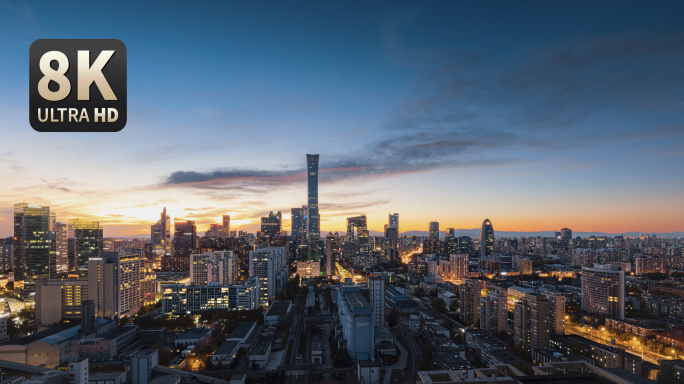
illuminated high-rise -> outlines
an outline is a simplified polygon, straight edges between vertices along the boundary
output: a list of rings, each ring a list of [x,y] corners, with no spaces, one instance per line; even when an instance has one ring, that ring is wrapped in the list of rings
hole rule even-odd
[[[305,225],[304,217],[304,213],[306,209],[305,207],[301,208],[291,208],[291,235],[296,238],[300,238],[300,239],[304,237],[304,223]]]
[[[307,165],[308,197],[307,236],[310,242],[317,242],[320,238],[320,219],[318,201],[318,179],[319,155],[307,154]]]
[[[170,222],[170,217],[166,214],[166,209],[164,206],[160,219],[155,224],[151,226],[151,242],[153,246],[153,250],[154,256],[158,258],[164,255],[170,254],[171,239],[170,230],[171,227]]]
[[[593,267],[582,267],[582,296],[581,309],[586,312],[599,317],[605,317],[616,318],[620,320],[625,320],[625,271],[614,265],[607,265],[597,264]]]
[[[56,238],[56,264],[57,272],[66,272],[68,269],[68,228],[67,223],[61,223],[57,222],[55,226]]]
[[[197,247],[197,235],[195,222],[191,220],[181,219],[174,219],[174,237],[172,242],[173,246],[173,255],[162,257],[162,271],[168,272],[185,271],[189,271],[190,261],[190,255],[194,253]]]
[[[438,241],[440,237],[439,230],[439,222],[430,222],[429,227],[429,235],[428,240],[433,241],[433,240],[437,240]]]
[[[367,226],[367,220],[365,214],[360,216],[347,218],[347,230],[346,243],[355,243],[358,247],[358,251],[361,253],[368,253],[370,249],[369,232]],[[355,235],[355,228],[356,230],[356,238]]]
[[[494,251],[494,232],[492,224],[489,219],[485,219],[482,225],[480,233],[480,257],[484,257],[493,255]]]
[[[223,215],[222,219],[223,221],[222,225],[223,229],[221,238],[228,238],[230,233],[230,215]]]
[[[103,229],[99,222],[80,219],[69,219],[68,224],[69,238],[74,239],[74,272],[78,273],[80,279],[84,280],[88,278],[88,260],[92,257],[98,257],[103,249]]]
[[[35,280],[56,278],[56,236],[54,230],[54,222],[48,206],[28,203],[14,204],[14,275],[15,287],[23,289],[23,298],[30,301],[34,301],[35,289]]]
[[[399,230],[399,214],[397,213],[390,213],[389,216],[389,223],[388,227],[391,228],[395,228],[397,231],[398,234]]]
[[[268,217],[261,217],[261,237],[267,240],[271,238],[276,236],[280,236],[282,229],[282,211],[270,211]]]

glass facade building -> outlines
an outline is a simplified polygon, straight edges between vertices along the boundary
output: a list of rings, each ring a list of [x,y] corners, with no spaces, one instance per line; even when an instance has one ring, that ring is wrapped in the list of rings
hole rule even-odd
[[[74,271],[79,273],[79,279],[87,279],[88,275],[88,260],[92,257],[99,257],[103,249],[103,229],[98,222],[80,219],[70,219],[68,222],[69,237],[73,239],[74,247]]]
[[[480,257],[484,257],[493,255],[494,251],[494,232],[492,224],[489,219],[485,219],[482,225],[480,233]]]
[[[35,280],[42,279],[56,279],[56,248],[55,217],[51,215],[49,207],[30,203],[14,204],[14,271],[15,287],[23,289],[23,299],[34,302],[35,292]]]
[[[320,238],[320,221],[318,201],[318,178],[319,158],[319,154],[312,155],[307,153],[307,168],[308,196],[307,235],[308,239],[313,242],[317,242]]]

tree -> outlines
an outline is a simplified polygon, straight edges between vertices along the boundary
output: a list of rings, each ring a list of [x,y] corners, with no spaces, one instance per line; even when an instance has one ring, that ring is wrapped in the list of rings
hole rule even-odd
[[[422,296],[423,294],[423,289],[419,287],[415,287],[413,294],[418,297]]]
[[[392,308],[388,313],[387,322],[390,327],[395,327],[398,323],[399,318],[400,314],[398,310],[396,308]]]
[[[445,303],[443,299],[442,299],[438,297],[432,299],[432,308],[440,313],[445,313],[447,309],[446,303]]]
[[[432,288],[434,289],[430,290],[429,295],[431,297],[436,297],[438,296],[438,292],[439,292],[437,288]]]
[[[455,312],[459,311],[459,301],[457,300],[452,300],[450,308],[450,310]]]

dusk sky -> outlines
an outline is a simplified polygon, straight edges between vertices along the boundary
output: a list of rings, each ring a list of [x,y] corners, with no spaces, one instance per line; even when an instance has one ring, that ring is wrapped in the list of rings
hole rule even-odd
[[[549,231],[567,227],[575,231],[628,232],[669,232],[684,231],[684,3],[572,2],[442,2],[259,2],[253,5],[244,2],[84,3],[0,1],[0,236],[12,236],[12,206],[23,201],[50,205],[61,223],[76,217],[101,221],[107,236],[146,234],[165,206],[170,216],[197,220],[200,233],[226,213],[232,216],[232,229],[256,231],[260,217],[272,210],[284,211],[284,229],[290,231],[290,208],[306,204],[305,154],[320,154],[320,189],[321,231],[344,230],[346,217],[366,213],[371,230],[381,231],[390,211],[400,213],[400,232],[427,230],[429,221],[440,221],[440,228],[476,228],[488,217],[498,231]],[[28,55],[30,43],[41,38],[118,38],[126,44],[128,55],[128,124],[118,133],[37,133],[30,127],[28,113]]]

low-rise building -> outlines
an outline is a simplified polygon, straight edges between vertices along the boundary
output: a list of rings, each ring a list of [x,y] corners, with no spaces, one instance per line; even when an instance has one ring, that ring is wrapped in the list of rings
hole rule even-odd
[[[264,315],[264,324],[268,326],[271,325],[276,325],[279,320],[284,317],[289,313],[290,313],[293,306],[291,301],[276,301],[271,304],[268,310]]]
[[[240,347],[240,342],[236,340],[230,340],[222,343],[214,354],[212,355],[211,360],[213,366],[216,367],[228,368],[233,362],[233,360],[236,356]]]
[[[249,356],[249,363],[251,368],[255,368],[259,369],[263,368],[267,365],[271,352],[271,341],[266,339],[262,339],[258,341],[256,346],[252,352]]]
[[[175,342],[175,346],[177,350],[181,350],[185,349],[190,346],[198,346],[206,344],[210,342],[212,338],[212,328],[194,328],[182,334],[176,338]]]
[[[243,347],[247,347],[248,341],[257,328],[257,324],[256,321],[243,321],[233,330],[226,340],[229,341],[236,341]]]

